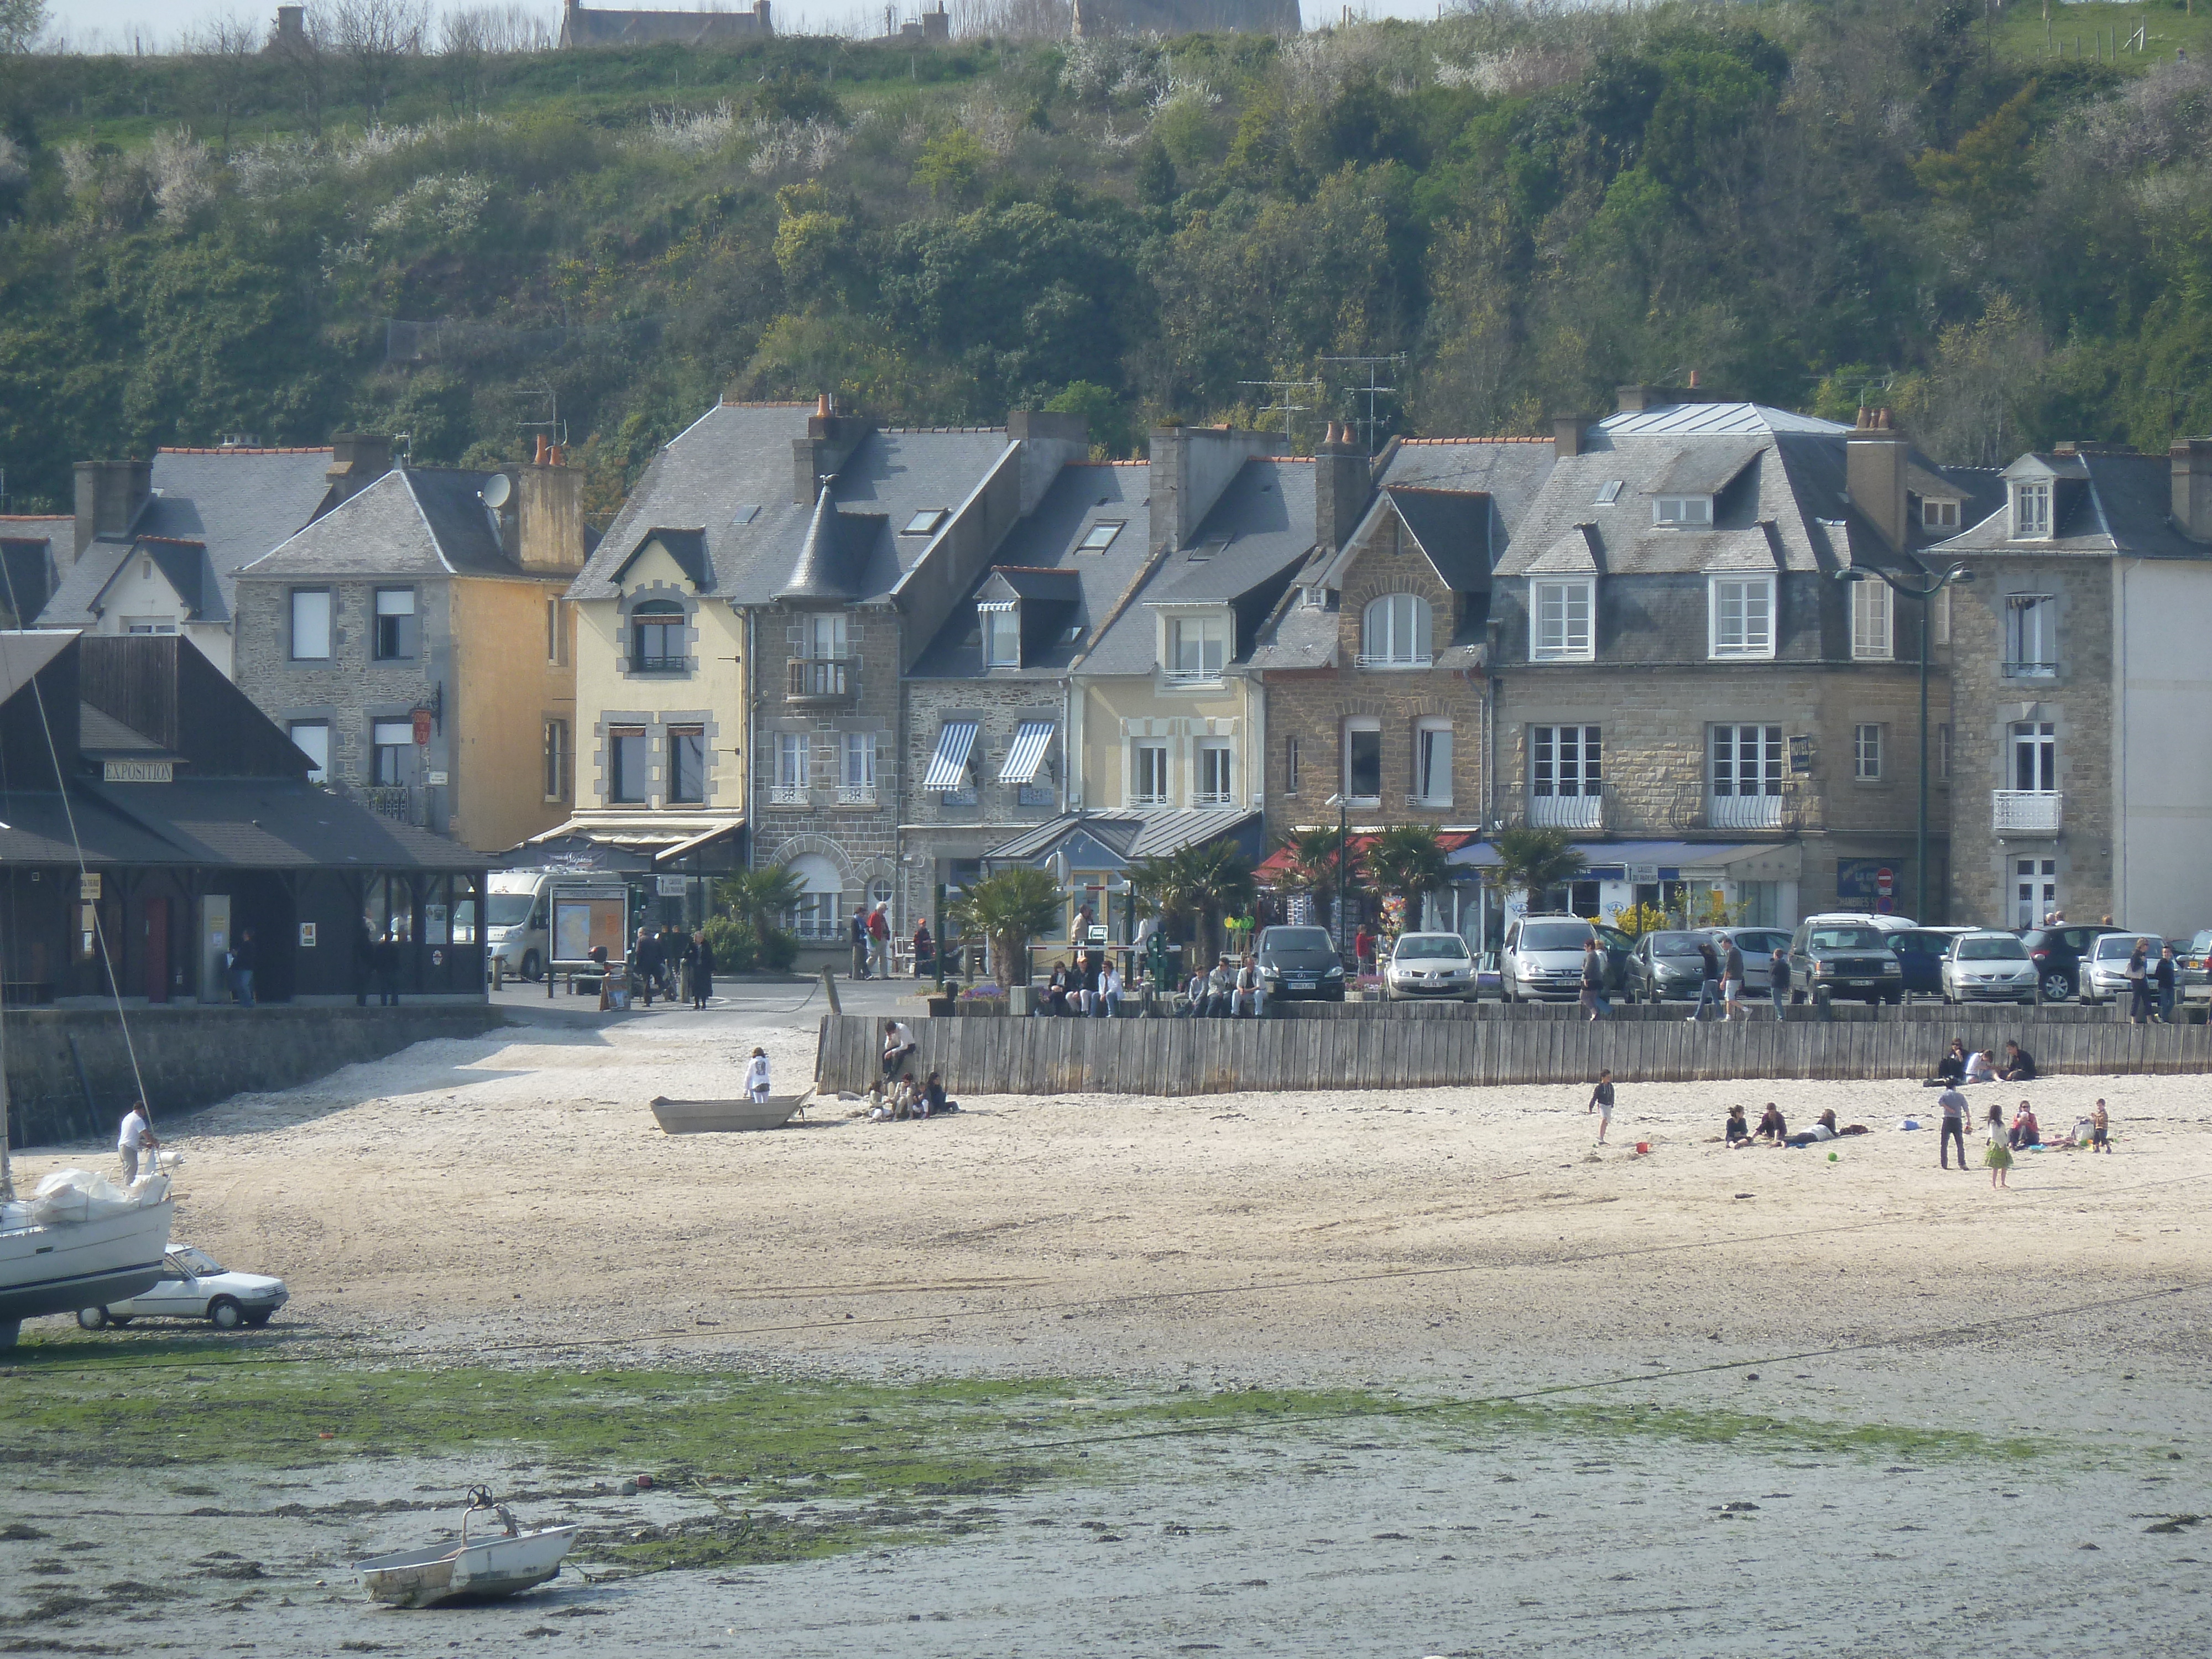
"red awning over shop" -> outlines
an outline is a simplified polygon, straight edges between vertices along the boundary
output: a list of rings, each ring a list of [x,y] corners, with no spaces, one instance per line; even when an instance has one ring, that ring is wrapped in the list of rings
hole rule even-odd
[[[1277,849],[1255,868],[1255,880],[1262,886],[1276,884],[1286,878],[1292,863],[1291,850],[1287,846]],[[1457,851],[1478,839],[1475,831],[1441,832],[1437,840],[1447,854]],[[1376,838],[1373,833],[1355,833],[1346,838],[1351,860],[1356,863]]]

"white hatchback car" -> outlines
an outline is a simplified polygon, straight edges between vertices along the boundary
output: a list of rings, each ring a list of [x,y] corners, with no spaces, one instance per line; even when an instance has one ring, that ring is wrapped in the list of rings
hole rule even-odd
[[[1940,966],[1942,1000],[1948,1004],[1988,1000],[2008,1000],[2032,1006],[2037,999],[2038,970],[2021,939],[2009,933],[1986,931],[1963,933],[1953,941]]]
[[[1443,997],[1476,1000],[1477,984],[1473,957],[1464,939],[1457,934],[1447,933],[1405,933],[1399,938],[1383,972],[1386,1000]]]
[[[173,1243],[165,1254],[163,1276],[155,1285],[127,1301],[80,1310],[77,1322],[88,1330],[128,1324],[134,1319],[151,1316],[206,1320],[222,1329],[263,1325],[289,1300],[289,1290],[280,1279],[228,1271],[198,1248]]]

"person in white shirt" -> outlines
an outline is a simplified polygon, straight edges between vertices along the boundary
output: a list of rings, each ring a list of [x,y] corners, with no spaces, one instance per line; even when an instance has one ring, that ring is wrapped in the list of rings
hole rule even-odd
[[[1106,1017],[1109,1018],[1118,1018],[1122,992],[1122,981],[1117,968],[1109,963],[1103,971],[1100,982],[1100,995]]]
[[[744,1086],[751,1099],[757,1103],[763,1103],[768,1100],[770,1091],[769,1064],[763,1048],[756,1046],[745,1073]]]
[[[148,1109],[143,1100],[135,1104],[121,1122],[118,1145],[126,1186],[135,1183],[138,1175],[142,1151],[149,1152],[159,1147],[161,1142],[151,1129]]]
[[[910,1027],[903,1021],[890,1020],[885,1022],[885,1037],[883,1054],[884,1077],[888,1080],[902,1064],[908,1063],[919,1049]]]

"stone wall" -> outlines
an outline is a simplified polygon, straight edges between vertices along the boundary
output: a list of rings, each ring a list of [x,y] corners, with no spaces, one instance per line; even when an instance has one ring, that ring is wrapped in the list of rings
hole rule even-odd
[[[899,811],[908,854],[917,860],[901,870],[899,897],[894,907],[901,932],[911,935],[915,921],[930,914],[935,882],[950,880],[953,861],[975,859],[987,848],[1057,815],[1062,799],[1067,758],[1064,682],[1055,678],[979,678],[909,680],[904,685],[906,708],[901,776],[905,785]],[[972,755],[977,783],[972,805],[921,787],[945,721],[977,720],[980,727]],[[1035,782],[1036,804],[1024,804],[1018,786],[998,781],[1020,723],[1044,720],[1058,728]]]
[[[167,1131],[174,1117],[239,1093],[291,1088],[353,1063],[383,1057],[422,1041],[474,1036],[506,1023],[503,1012],[477,1002],[365,1009],[344,1007],[175,1007],[140,1009],[130,1013],[131,1029],[157,1132]],[[137,1093],[116,1014],[108,1009],[9,1009],[7,1068],[13,1144],[20,1146],[89,1139],[111,1150],[118,1123]]]
[[[2107,560],[2007,556],[1969,560],[1978,580],[1953,592],[1952,836],[1954,915],[1960,921],[2008,927],[2019,925],[2014,866],[2020,860],[2057,862],[2057,904],[2073,922],[2094,922],[2113,911],[2113,781],[2109,750],[2112,726],[2112,568]],[[2063,799],[2063,828],[2057,836],[1995,831],[1992,792],[2014,787],[2010,727],[2028,720],[2056,726],[2057,782]],[[2008,594],[2045,593],[2057,599],[2057,673],[2028,679],[2004,674]]]

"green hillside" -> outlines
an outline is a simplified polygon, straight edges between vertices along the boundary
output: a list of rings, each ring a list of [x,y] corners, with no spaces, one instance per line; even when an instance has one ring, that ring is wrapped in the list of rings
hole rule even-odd
[[[1865,397],[1892,404],[1939,457],[1992,462],[2033,441],[2071,437],[2163,446],[2176,431],[2212,431],[2212,40],[2188,6],[2021,7],[1804,0],[1565,13],[1498,5],[1433,24],[1365,24],[1282,42],[1238,37],[1080,44],[976,40],[938,48],[786,38],[738,50],[353,58],[0,58],[0,451],[16,512],[67,501],[72,459],[250,432],[266,442],[315,442],[348,424],[405,431],[426,463],[512,455],[555,410],[590,463],[592,511],[602,520],[650,453],[717,393],[802,398],[830,387],[882,417],[929,424],[994,420],[1024,402],[1085,409],[1107,447],[1130,452],[1157,416],[1276,421],[1271,404],[1351,415],[1366,368],[1329,357],[1408,356],[1377,370],[1393,430],[1534,432],[1555,412],[1609,410],[1616,383],[1675,379],[1844,416]]]

